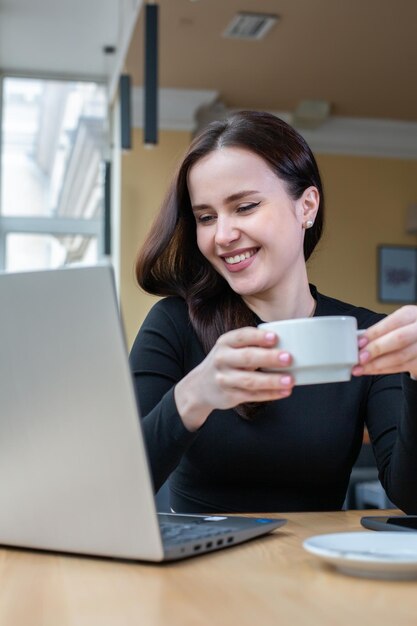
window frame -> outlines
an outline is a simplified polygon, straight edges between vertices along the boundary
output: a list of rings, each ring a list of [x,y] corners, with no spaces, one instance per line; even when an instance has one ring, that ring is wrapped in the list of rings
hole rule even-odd
[[[6,242],[8,234],[36,234],[58,236],[73,236],[78,235],[88,237],[96,237],[100,257],[108,253],[106,242],[106,228],[105,224],[107,199],[103,197],[103,211],[101,218],[74,218],[50,216],[9,216],[2,213],[2,185],[3,133],[3,112],[4,81],[10,78],[66,82],[90,82],[106,87],[105,82],[94,77],[86,77],[54,75],[40,73],[22,72],[8,72],[2,71],[0,75],[0,272],[6,271]],[[103,192],[106,193],[106,185],[103,180]],[[103,154],[103,163],[106,167],[105,155]]]

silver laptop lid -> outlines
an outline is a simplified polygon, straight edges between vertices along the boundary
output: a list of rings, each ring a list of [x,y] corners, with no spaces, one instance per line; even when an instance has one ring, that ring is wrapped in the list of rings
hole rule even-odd
[[[148,560],[162,560],[163,552],[151,483],[115,295],[112,270],[108,265],[0,275],[0,543],[19,546]]]

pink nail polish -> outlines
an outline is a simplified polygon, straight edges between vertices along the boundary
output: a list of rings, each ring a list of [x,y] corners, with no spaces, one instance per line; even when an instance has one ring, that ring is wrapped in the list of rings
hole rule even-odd
[[[359,348],[362,348],[366,346],[368,342],[368,339],[365,337],[360,337],[358,341],[358,344]]]
[[[289,353],[283,352],[279,354],[278,358],[281,364],[288,364],[290,360],[290,356]]]

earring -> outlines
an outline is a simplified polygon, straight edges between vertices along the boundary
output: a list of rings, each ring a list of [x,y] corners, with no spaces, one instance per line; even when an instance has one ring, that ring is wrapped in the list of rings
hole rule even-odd
[[[309,220],[307,220],[303,225],[304,228],[307,229],[311,228],[313,226],[314,222],[315,221]]]

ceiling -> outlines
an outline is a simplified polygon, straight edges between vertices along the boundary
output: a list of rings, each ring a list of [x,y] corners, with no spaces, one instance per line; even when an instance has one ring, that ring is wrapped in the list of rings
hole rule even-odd
[[[0,0],[0,67],[2,71],[38,73],[56,75],[104,78],[109,72],[109,59],[103,52],[103,45],[117,45],[121,27],[121,13],[118,0]]]
[[[301,101],[308,99],[328,100],[333,115],[342,116],[417,121],[417,39],[415,32],[417,21],[417,1],[412,0],[160,0],[160,42],[159,75],[161,87],[215,90],[228,108],[260,108],[279,111],[294,110]],[[135,23],[126,24],[127,16],[134,20],[143,0],[0,0],[0,69],[6,71],[93,77],[109,80],[117,67],[116,58],[123,50],[123,39]],[[226,40],[221,34],[238,11],[277,13],[281,18],[262,41]],[[143,83],[143,9],[139,15],[125,66],[138,86]],[[115,55],[105,55],[102,48],[107,45],[117,46]]]
[[[294,110],[300,101],[308,99],[323,99],[330,102],[332,115],[417,121],[417,1],[411,0],[160,0],[160,86],[217,90],[228,108],[257,108],[280,111]],[[278,14],[281,18],[262,41],[227,40],[221,35],[238,10]],[[142,83],[143,15],[138,23],[128,58],[128,65],[137,85]]]

